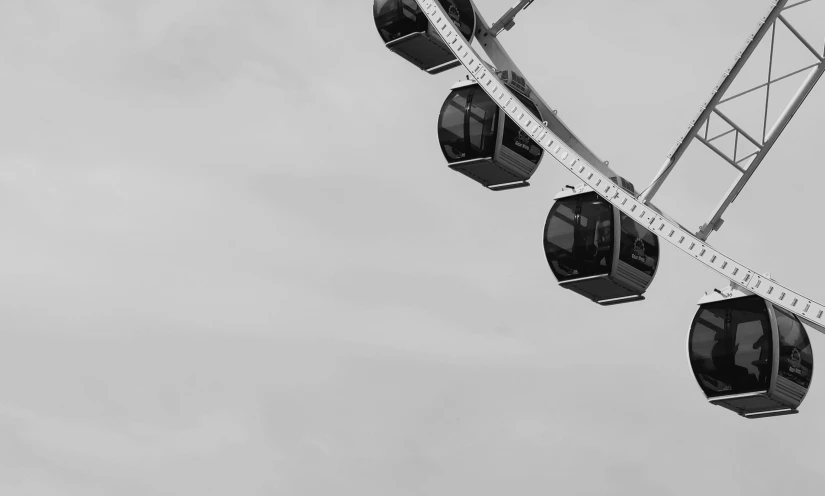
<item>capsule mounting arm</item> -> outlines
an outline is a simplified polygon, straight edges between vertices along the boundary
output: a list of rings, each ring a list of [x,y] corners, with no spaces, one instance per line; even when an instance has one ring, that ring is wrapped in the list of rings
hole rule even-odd
[[[503,31],[509,31],[514,26],[515,22],[514,20],[518,13],[527,8],[535,0],[520,0],[519,3],[510,8],[498,21],[496,21],[490,29],[491,35],[496,36]]]
[[[476,39],[499,72],[512,71],[525,79],[525,83],[532,91],[530,97],[537,105],[547,128],[576,153],[595,167],[606,176],[613,177],[618,175],[573,133],[571,129],[559,118],[556,110],[552,109],[542,97],[535,90],[496,37],[495,24],[492,28],[482,16],[479,9],[474,6],[476,11]],[[523,0],[511,9],[515,14],[533,2]],[[511,12],[509,11],[502,20]],[[519,8],[522,4],[526,4]]]

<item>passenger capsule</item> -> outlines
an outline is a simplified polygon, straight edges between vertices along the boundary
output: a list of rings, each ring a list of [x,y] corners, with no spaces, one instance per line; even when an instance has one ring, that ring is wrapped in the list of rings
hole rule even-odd
[[[374,16],[377,28],[387,48],[401,56],[421,69],[431,74],[436,74],[461,65],[453,53],[444,43],[426,15],[414,0],[374,0]],[[472,42],[476,23],[476,16],[471,0],[439,0],[441,6],[460,33],[467,45]]]
[[[755,295],[739,290],[718,291],[699,301],[700,307],[692,323],[688,340],[689,361],[697,382],[710,403],[729,409],[746,418],[759,418],[797,413],[797,409],[806,395],[812,379],[813,359],[811,345],[805,329],[796,316]]]
[[[545,225],[543,242],[547,261],[560,286],[585,296],[602,305],[609,305],[644,300],[643,294],[654,278],[659,260],[659,238],[587,187],[581,187],[563,192],[556,196]],[[632,192],[632,185],[621,178],[612,178],[619,184]]]
[[[500,109],[480,86],[473,81],[462,81],[453,87],[440,112],[438,124],[438,137],[440,146],[449,166],[492,190],[501,190],[530,185],[527,181],[536,170],[543,154],[542,148],[507,115],[503,115]],[[541,119],[538,109],[532,101],[515,89],[510,89],[521,103],[520,118],[530,120]],[[535,116],[530,118],[525,110]]]

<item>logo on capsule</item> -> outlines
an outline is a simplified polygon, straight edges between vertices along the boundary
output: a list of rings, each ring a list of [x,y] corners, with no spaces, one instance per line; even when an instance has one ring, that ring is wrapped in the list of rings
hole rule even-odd
[[[515,146],[519,147],[529,151],[531,147],[530,143],[531,139],[523,130],[519,129],[518,136],[517,135]]]
[[[792,373],[802,374],[801,354],[798,349],[794,348],[791,354],[789,371]]]
[[[631,259],[638,261],[645,262],[647,259],[645,252],[645,246],[644,241],[640,238],[636,238],[634,245],[633,252],[631,255]]]
[[[458,25],[460,24],[460,13],[457,7],[451,2],[449,7],[448,10],[448,14],[451,19]]]

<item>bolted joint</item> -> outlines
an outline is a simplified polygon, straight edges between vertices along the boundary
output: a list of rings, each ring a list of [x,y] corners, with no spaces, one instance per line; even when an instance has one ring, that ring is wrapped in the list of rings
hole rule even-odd
[[[720,218],[718,221],[711,223],[707,223],[702,225],[699,230],[696,234],[697,237],[704,241],[708,238],[711,233],[717,231],[721,228],[724,223],[724,219]]]

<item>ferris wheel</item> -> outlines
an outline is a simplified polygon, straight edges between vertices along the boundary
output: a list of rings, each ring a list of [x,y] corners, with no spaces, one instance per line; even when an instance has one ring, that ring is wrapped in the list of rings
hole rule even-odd
[[[726,255],[706,242],[711,234],[722,227],[724,212],[746,185],[825,71],[825,50],[816,47],[785,15],[787,11],[825,0],[772,0],[768,11],[680,139],[650,184],[641,191],[594,154],[568,127],[534,89],[504,49],[497,36],[513,27],[515,17],[535,0],[521,0],[490,26],[471,0],[374,0],[373,11],[377,29],[387,48],[430,75],[463,66],[470,76],[452,87],[438,118],[438,142],[449,167],[491,190],[500,191],[525,187],[544,156],[548,156],[583,182],[556,195],[545,224],[543,240],[546,259],[560,286],[606,306],[640,301],[657,273],[661,242],[667,242],[730,281],[730,286],[703,296],[688,332],[688,358],[697,382],[709,402],[751,419],[797,413],[812,381],[813,357],[806,327],[825,333],[825,306]],[[712,151],[721,165],[735,169],[737,177],[705,224],[691,231],[651,202],[694,141]],[[806,78],[774,122],[769,122],[768,101],[763,102],[761,132],[755,133],[727,112],[725,104],[765,88],[769,96],[773,84],[807,71]],[[809,52],[810,62],[787,73],[776,73],[779,55],[774,50],[778,28],[790,32],[795,43]],[[770,58],[765,82],[741,91],[731,91],[749,59],[764,42],[769,48]],[[473,46],[474,41],[490,59],[484,60]]]

